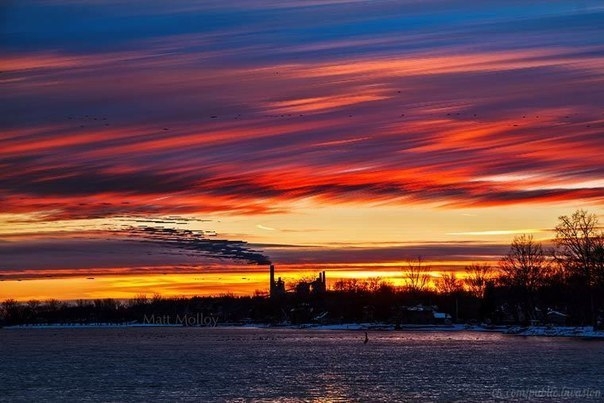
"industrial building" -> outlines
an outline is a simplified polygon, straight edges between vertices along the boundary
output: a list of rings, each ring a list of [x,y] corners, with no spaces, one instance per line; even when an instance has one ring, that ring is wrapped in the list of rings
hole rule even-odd
[[[296,294],[300,295],[321,294],[325,292],[327,288],[326,285],[326,271],[322,271],[315,280],[309,282],[303,281],[296,284],[295,289]],[[271,298],[286,295],[285,283],[280,276],[275,281],[275,268],[273,264],[271,264],[269,270],[270,270],[269,289],[269,294]]]

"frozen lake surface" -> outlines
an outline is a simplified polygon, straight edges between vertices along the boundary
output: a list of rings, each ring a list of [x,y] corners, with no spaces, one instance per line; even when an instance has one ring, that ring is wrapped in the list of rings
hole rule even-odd
[[[493,333],[455,332],[369,331],[369,343],[363,344],[364,332],[354,331],[230,328],[82,328],[78,329],[0,329],[0,401],[147,401],[170,400],[201,401],[297,401],[301,400],[346,401],[434,401],[439,400],[480,401],[498,399],[523,401],[530,397],[545,401],[602,400],[604,395],[604,342],[564,338],[518,337]]]

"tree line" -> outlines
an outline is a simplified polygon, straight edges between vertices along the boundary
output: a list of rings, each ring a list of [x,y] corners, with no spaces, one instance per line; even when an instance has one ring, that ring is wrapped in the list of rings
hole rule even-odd
[[[260,293],[249,297],[236,297],[229,295],[214,297],[166,298],[156,295],[151,298],[141,295],[127,301],[112,299],[80,300],[70,303],[56,300],[19,302],[9,299],[0,303],[0,324],[49,323],[107,323],[140,322],[145,315],[172,315],[202,313],[219,317],[219,323],[276,323],[283,322],[304,323],[318,320],[334,322],[367,321],[399,323],[405,309],[419,305],[438,306],[438,310],[449,313],[457,322],[478,321],[496,324],[526,324],[536,321],[547,321],[546,312],[555,312],[564,317],[566,324],[601,326],[604,297],[604,234],[596,216],[584,210],[578,210],[571,215],[559,217],[552,246],[549,250],[529,233],[514,237],[507,253],[496,264],[476,263],[468,265],[462,276],[452,272],[442,273],[437,279],[433,279],[431,269],[421,257],[408,261],[401,271],[406,283],[401,288],[379,278],[341,280],[334,283],[330,290],[321,294],[293,293],[272,299]]]
[[[595,327],[601,325],[604,294],[604,235],[597,216],[585,210],[577,210],[571,216],[559,216],[552,247],[548,250],[530,234],[521,234],[514,238],[507,253],[496,264],[473,263],[465,267],[464,275],[460,276],[453,272],[442,272],[438,278],[433,279],[431,267],[420,257],[408,261],[402,272],[405,283],[404,287],[395,287],[391,284],[378,278],[343,280],[336,282],[333,289],[337,291],[378,293],[386,291],[407,294],[422,303],[429,303],[437,299],[443,301],[443,296],[455,301],[455,307],[445,298],[444,308],[459,315],[459,301],[479,300],[482,307],[477,312],[468,312],[475,319],[503,322],[507,317],[507,322],[526,323],[545,320],[545,312],[552,311],[567,316],[569,324],[589,324]]]

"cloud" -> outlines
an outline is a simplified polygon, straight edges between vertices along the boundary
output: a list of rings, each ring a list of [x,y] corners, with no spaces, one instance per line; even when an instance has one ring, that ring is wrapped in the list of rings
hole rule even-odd
[[[12,214],[36,214],[40,220],[113,217],[125,214],[160,215],[217,212],[229,214],[283,213],[295,209],[295,203],[305,198],[325,203],[355,203],[430,204],[446,208],[588,201],[597,204],[604,199],[601,157],[604,101],[598,92],[604,83],[604,49],[596,39],[602,36],[602,4],[587,1],[584,6],[490,2],[365,2],[351,1],[281,2],[256,0],[247,2],[164,3],[151,1],[142,9],[127,2],[90,2],[83,6],[70,1],[11,3],[3,36],[6,49],[2,71],[0,154],[0,202]]]
[[[276,264],[369,264],[400,263],[410,258],[421,256],[427,260],[435,262],[442,261],[460,261],[469,263],[473,261],[497,260],[509,249],[509,245],[501,244],[489,244],[470,242],[431,242],[423,243],[419,242],[414,244],[406,245],[366,247],[343,245],[328,247],[282,247],[278,245],[268,246],[264,245],[263,249],[270,255]]]
[[[503,235],[526,234],[539,233],[543,231],[539,229],[520,229],[516,230],[499,230],[477,231],[473,231],[459,232],[449,233],[446,235],[461,236],[492,236]]]
[[[199,270],[225,270],[232,264],[283,262],[295,265],[389,263],[420,255],[437,261],[495,259],[507,250],[506,244],[446,243],[391,244],[376,238],[377,244],[344,244],[329,235],[338,231],[301,214],[345,204],[365,209],[389,206],[434,211],[472,207],[485,208],[484,220],[494,219],[488,207],[525,206],[526,211],[564,205],[601,205],[604,199],[602,154],[604,121],[604,47],[603,6],[600,1],[544,2],[407,0],[375,2],[340,0],[127,1],[24,0],[8,4],[0,14],[2,53],[0,105],[0,234],[9,241],[0,241],[0,269],[20,277],[76,273],[176,273]],[[237,238],[265,241],[259,245],[221,239],[212,231],[193,233],[181,227],[204,225],[197,216],[213,215],[239,219],[232,229]],[[507,235],[499,226],[469,227],[450,225],[447,230],[459,237]],[[275,225],[251,224],[250,234],[236,226],[246,219]],[[512,228],[537,228],[540,223],[520,222]],[[313,230],[293,223],[307,218]],[[287,239],[288,246],[276,244],[275,234]],[[314,246],[299,247],[297,235]]]
[[[213,231],[190,230],[173,227],[165,227],[155,223],[151,225],[123,225],[113,230],[94,230],[82,231],[76,236],[58,232],[39,239],[0,243],[0,270],[12,273],[22,273],[32,269],[41,277],[48,271],[54,273],[58,270],[67,270],[62,274],[77,273],[86,273],[88,269],[133,267],[136,273],[138,267],[158,267],[156,271],[165,272],[168,265],[174,268],[167,271],[178,273],[178,265],[192,266],[197,268],[214,265],[222,261],[222,265],[247,264],[265,265],[270,263],[269,257],[242,241],[207,237],[215,235]],[[110,269],[103,274],[111,274]],[[182,220],[177,221],[182,224]]]
[[[0,243],[0,255],[2,259],[0,274],[4,279],[86,276],[170,274],[230,272],[254,272],[256,265],[264,265],[269,263],[267,255],[280,267],[296,267],[302,265],[326,265],[335,270],[338,266],[351,268],[398,264],[409,258],[420,256],[437,265],[464,265],[473,261],[498,260],[509,248],[508,244],[454,241],[450,242],[419,242],[411,244],[364,246],[341,244],[328,247],[272,244],[258,244],[224,240],[210,240],[192,232],[167,228],[142,227],[109,233],[103,238],[100,233],[91,233],[85,238],[78,239],[59,237],[25,241]]]
[[[256,227],[263,230],[270,231],[276,231],[276,229],[274,228],[265,226],[261,224],[257,224]]]
[[[121,231],[127,233],[127,235],[144,241],[179,250],[190,251],[197,255],[211,258],[215,258],[244,261],[261,265],[271,264],[269,258],[261,252],[251,249],[247,243],[243,241],[239,241],[215,239],[208,239],[203,232],[172,228],[168,228],[147,226],[139,226],[125,229]]]

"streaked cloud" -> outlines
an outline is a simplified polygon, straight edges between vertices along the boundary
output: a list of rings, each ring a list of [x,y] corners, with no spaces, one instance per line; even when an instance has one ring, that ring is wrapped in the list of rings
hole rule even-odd
[[[292,243],[295,247],[320,246],[315,250],[302,249],[307,258],[274,250],[277,258],[337,263],[336,252],[327,248],[341,242],[383,242],[377,249],[355,249],[348,261],[406,254],[404,250],[379,249],[398,239],[483,239],[484,247],[529,228],[546,228],[559,213],[584,205],[600,212],[604,197],[602,150],[604,146],[604,48],[602,44],[604,7],[600,2],[440,1],[248,1],[88,1],[15,1],[3,8],[0,32],[0,203],[0,236],[11,240],[11,248],[55,236],[62,241],[113,228],[124,215],[178,230],[201,230],[202,222],[185,225],[165,217],[188,216],[217,223],[221,218],[230,238],[262,243]],[[52,250],[43,248],[48,257],[40,261],[54,267]],[[141,259],[137,267],[167,262]],[[478,250],[465,252],[466,258],[485,255]],[[408,210],[423,218],[401,218]],[[512,210],[523,222],[506,218]],[[74,263],[88,258],[73,252]]]
[[[18,239],[0,244],[0,255],[2,259],[0,266],[0,272],[9,272],[15,275],[26,273],[31,269],[43,271],[68,270],[62,275],[69,274],[69,269],[73,271],[72,275],[94,268],[135,267],[148,267],[159,266],[161,271],[166,271],[165,266],[173,265],[172,271],[179,265],[212,265],[224,261],[226,265],[233,264],[246,264],[268,265],[270,258],[244,241],[214,238],[215,232],[184,229],[156,223],[152,225],[117,225],[115,229],[79,231],[71,231],[75,236],[67,237],[61,231],[43,235],[37,239]]]
[[[479,231],[460,232],[452,233],[448,233],[448,235],[461,236],[488,236],[505,235],[526,234],[539,233],[543,230],[535,229],[519,229],[517,230],[501,230]]]
[[[276,231],[276,229],[271,227],[265,226],[261,224],[257,224],[256,227],[263,230],[270,231]]]

